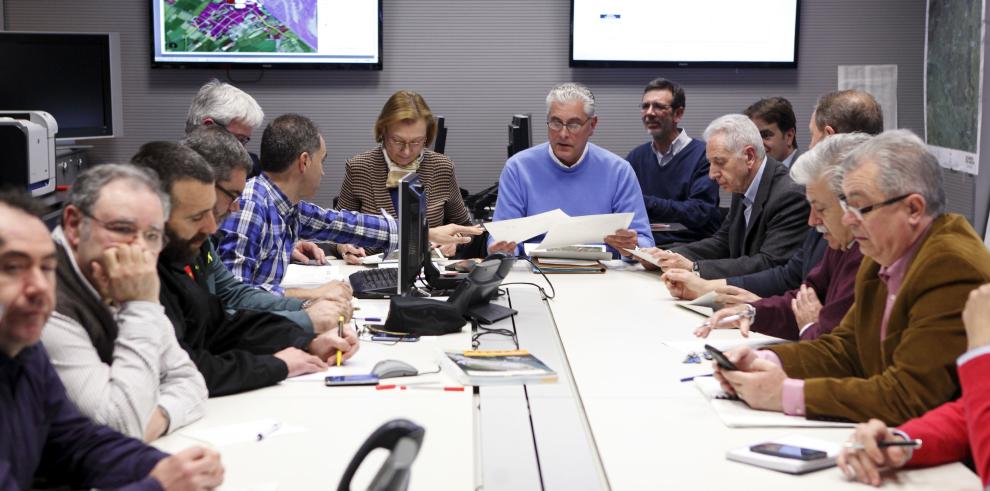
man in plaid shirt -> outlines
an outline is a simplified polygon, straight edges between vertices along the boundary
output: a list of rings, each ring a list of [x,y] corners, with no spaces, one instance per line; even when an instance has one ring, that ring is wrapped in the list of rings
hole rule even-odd
[[[291,258],[296,241],[301,239],[332,242],[392,251],[398,248],[398,226],[392,217],[326,209],[304,200],[315,196],[324,172],[323,165],[327,153],[325,141],[312,121],[302,115],[288,114],[277,118],[264,129],[261,146],[261,160],[262,174],[249,180],[239,201],[240,209],[229,216],[220,228],[222,236],[218,248],[221,259],[228,269],[243,282],[276,293],[305,299],[325,297],[340,286],[332,283],[316,289],[281,289],[280,284]],[[439,243],[470,243],[469,236],[481,233],[480,228],[450,224],[430,229],[430,240]]]

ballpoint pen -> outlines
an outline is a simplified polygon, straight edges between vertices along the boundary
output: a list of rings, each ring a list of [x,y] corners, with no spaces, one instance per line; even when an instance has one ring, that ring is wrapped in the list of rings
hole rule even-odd
[[[900,447],[921,448],[923,443],[921,439],[915,439],[911,440],[894,440],[877,442],[877,446],[880,448],[895,447]],[[845,442],[844,447],[848,449],[857,450],[862,450],[866,448],[862,443],[854,442]]]
[[[281,423],[277,422],[270,427],[256,434],[256,441],[261,441],[275,432],[281,427]]]
[[[343,324],[345,319],[343,315],[340,315],[338,319],[338,337],[343,340],[344,336],[343,331]],[[342,353],[339,348],[336,355],[336,366],[340,366],[342,362]]]
[[[755,310],[746,310],[748,311],[738,314],[731,315],[721,319],[718,324],[724,324],[733,322],[739,320],[743,318],[747,318],[752,319],[755,315]],[[711,327],[711,323],[709,319],[703,323],[701,327]]]

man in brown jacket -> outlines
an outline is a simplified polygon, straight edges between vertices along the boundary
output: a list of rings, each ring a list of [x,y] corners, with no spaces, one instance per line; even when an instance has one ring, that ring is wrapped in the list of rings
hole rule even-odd
[[[817,340],[777,346],[759,352],[742,347],[727,353],[739,371],[716,370],[716,377],[727,391],[737,395],[753,407],[815,418],[841,418],[862,422],[874,417],[894,426],[958,396],[959,388],[954,362],[967,346],[961,314],[969,291],[990,280],[990,253],[963,217],[944,213],[945,196],[939,164],[915,135],[903,129],[885,132],[857,148],[843,163],[843,222],[851,228],[865,257],[857,274],[854,305],[835,330]]]

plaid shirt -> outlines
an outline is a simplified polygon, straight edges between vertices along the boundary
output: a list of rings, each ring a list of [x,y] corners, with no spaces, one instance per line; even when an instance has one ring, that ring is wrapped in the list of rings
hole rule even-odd
[[[220,227],[220,239],[218,250],[221,260],[236,277],[247,284],[280,294],[284,291],[279,285],[290,261],[293,248],[297,239],[353,244],[357,246],[391,251],[398,248],[398,229],[395,220],[391,217],[325,209],[303,200],[294,206],[282,191],[264,173],[249,180],[239,203],[240,210],[231,214]]]

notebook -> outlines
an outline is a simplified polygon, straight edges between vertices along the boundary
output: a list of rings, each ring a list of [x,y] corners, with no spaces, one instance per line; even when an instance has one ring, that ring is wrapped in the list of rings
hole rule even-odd
[[[705,398],[709,399],[716,413],[725,425],[731,428],[762,427],[829,427],[838,428],[855,426],[851,422],[812,420],[804,417],[787,415],[781,412],[757,410],[751,408],[744,402],[726,393],[721,387],[718,381],[711,377],[700,377],[694,379],[694,383]]]
[[[558,379],[557,374],[536,357],[524,350],[512,350],[508,351],[479,351],[445,352],[439,359],[445,371],[465,385],[494,385],[548,383],[555,383]]]
[[[769,440],[761,441],[743,447],[729,450],[726,455],[726,459],[793,474],[802,474],[834,466],[841,447],[839,443],[801,435],[790,435]],[[752,451],[751,446],[765,443],[775,443],[789,446],[822,451],[826,452],[827,457],[810,460],[802,460],[769,455]]]

